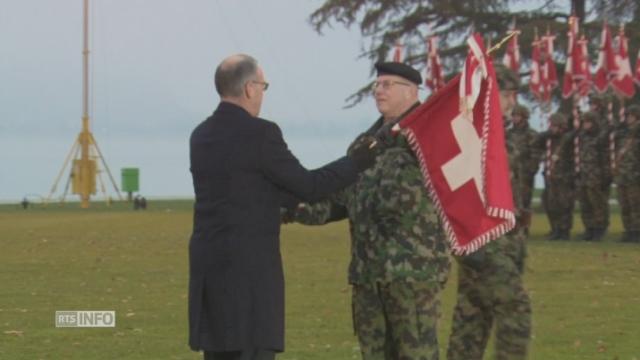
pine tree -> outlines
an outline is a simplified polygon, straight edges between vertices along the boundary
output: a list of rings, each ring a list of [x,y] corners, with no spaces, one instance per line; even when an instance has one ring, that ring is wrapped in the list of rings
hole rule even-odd
[[[310,23],[319,34],[335,23],[349,28],[358,26],[365,42],[360,55],[373,63],[387,59],[396,42],[404,43],[406,51],[405,62],[419,69],[424,67],[426,58],[425,38],[432,35],[439,36],[441,55],[445,72],[451,74],[458,73],[467,52],[466,39],[474,31],[484,35],[486,41],[490,39],[493,44],[504,36],[514,20],[521,33],[519,42],[524,63],[522,76],[528,75],[527,62],[531,54],[531,45],[536,27],[541,34],[548,30],[558,36],[556,42],[556,61],[564,59],[566,48],[567,18],[573,13],[579,16],[581,23],[580,30],[590,41],[591,60],[596,58],[603,18],[614,27],[619,23],[625,23],[626,33],[629,38],[629,52],[634,62],[640,41],[640,4],[635,0],[572,0],[569,11],[551,0],[540,1],[538,7],[522,10],[522,0],[470,0],[464,1],[442,0],[354,0],[350,1],[328,0],[310,15]],[[371,84],[367,84],[347,99],[348,105],[354,105],[370,94]],[[560,80],[565,65],[559,61],[557,67]],[[502,57],[503,48],[496,56]]]

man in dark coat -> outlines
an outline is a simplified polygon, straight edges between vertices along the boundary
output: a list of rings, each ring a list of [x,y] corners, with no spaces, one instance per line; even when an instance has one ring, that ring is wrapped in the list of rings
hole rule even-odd
[[[262,70],[251,56],[235,55],[224,60],[216,69],[215,84],[222,101],[214,113],[193,131],[190,141],[191,170],[195,192],[194,223],[190,246],[189,312],[189,345],[194,351],[203,350],[205,359],[253,360],[274,359],[276,352],[284,351],[284,281],[279,245],[280,219],[280,206],[293,207],[300,201],[316,201],[353,183],[359,173],[374,164],[375,155],[370,142],[365,142],[356,151],[321,168],[311,171],[305,169],[288,149],[277,124],[258,117],[264,93],[268,86]]]

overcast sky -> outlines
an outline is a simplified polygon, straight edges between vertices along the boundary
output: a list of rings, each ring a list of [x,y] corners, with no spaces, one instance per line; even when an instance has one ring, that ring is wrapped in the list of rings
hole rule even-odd
[[[191,130],[211,113],[218,103],[212,80],[215,67],[225,56],[240,52],[252,55],[260,62],[270,83],[261,115],[279,124],[290,147],[306,167],[317,167],[343,154],[350,141],[376,119],[378,114],[371,98],[352,109],[343,109],[346,97],[371,79],[369,61],[357,59],[363,44],[357,27],[348,30],[338,25],[319,36],[308,23],[310,13],[322,4],[323,0],[92,0],[90,8],[91,47],[91,129],[119,186],[121,167],[140,167],[141,193],[147,196],[193,196],[188,159],[188,138]],[[81,127],[82,61],[82,0],[55,1],[47,0],[0,0],[0,194],[0,201],[20,199],[27,194],[47,195]],[[57,188],[60,193],[68,176],[68,171]]]
[[[263,67],[270,85],[261,115],[280,124],[291,148],[306,166],[317,167],[344,153],[349,141],[378,116],[371,100],[352,109],[343,109],[345,97],[371,79],[367,60],[357,60],[361,44],[359,32],[338,27],[320,36],[308,25],[308,16],[323,1],[277,0],[190,0],[186,1],[164,0],[91,0],[91,45],[92,101],[91,128],[119,185],[121,167],[139,167],[141,172],[141,193],[148,196],[193,196],[188,165],[188,138],[192,129],[212,112],[218,101],[212,82],[214,68],[226,55],[241,52],[255,56]],[[0,165],[0,200],[20,199],[26,194],[47,195],[81,127],[82,41],[82,1],[18,0],[0,0]]]

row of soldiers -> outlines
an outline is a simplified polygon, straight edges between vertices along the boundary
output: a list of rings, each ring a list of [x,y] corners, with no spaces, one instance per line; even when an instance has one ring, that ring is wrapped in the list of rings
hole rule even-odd
[[[530,209],[535,176],[541,166],[545,184],[541,200],[551,228],[548,238],[552,240],[568,240],[573,223],[574,202],[578,201],[585,232],[579,238],[588,241],[597,241],[603,239],[609,225],[609,199],[613,183],[616,187],[624,231],[621,242],[640,242],[640,105],[628,106],[623,117],[612,123],[607,113],[606,100],[600,96],[592,96],[590,100],[590,111],[578,114],[580,126],[571,127],[570,118],[558,111],[549,117],[549,130],[538,133],[528,125],[529,111],[525,106],[517,105],[512,112],[511,121],[507,123],[507,145],[516,160],[510,164],[516,177],[515,186],[519,187],[515,193],[521,193],[524,209]]]

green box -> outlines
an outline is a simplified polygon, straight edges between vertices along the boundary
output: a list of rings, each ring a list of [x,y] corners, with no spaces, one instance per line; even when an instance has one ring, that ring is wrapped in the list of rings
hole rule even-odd
[[[125,192],[135,192],[139,191],[139,168],[121,168],[121,190]]]

